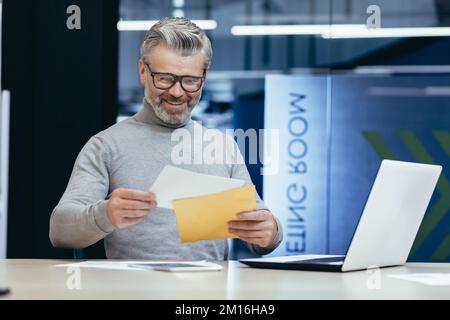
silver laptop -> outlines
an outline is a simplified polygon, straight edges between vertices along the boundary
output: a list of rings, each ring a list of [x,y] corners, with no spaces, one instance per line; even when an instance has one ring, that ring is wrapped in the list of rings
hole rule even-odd
[[[238,260],[252,267],[278,269],[329,271],[341,272],[359,270],[376,267],[403,265],[406,261],[442,170],[442,166],[387,160],[383,160],[381,164],[359,222],[347,253],[345,256],[328,255],[308,255],[245,259]]]

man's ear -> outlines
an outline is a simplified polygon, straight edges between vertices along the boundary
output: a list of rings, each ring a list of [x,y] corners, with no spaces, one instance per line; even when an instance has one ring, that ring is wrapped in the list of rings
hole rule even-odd
[[[142,85],[145,85],[146,80],[145,69],[145,65],[142,58],[141,60],[140,58],[138,68],[140,81]]]

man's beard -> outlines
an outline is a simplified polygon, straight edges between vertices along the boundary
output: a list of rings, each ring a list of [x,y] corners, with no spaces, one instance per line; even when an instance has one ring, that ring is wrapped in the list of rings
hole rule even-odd
[[[192,111],[196,103],[195,101],[189,100],[185,101],[183,98],[183,100],[173,101],[174,100],[169,98],[167,99],[160,97],[158,99],[159,101],[152,100],[149,95],[145,87],[145,98],[147,102],[153,109],[157,117],[163,122],[168,124],[177,125],[185,123],[188,118],[189,118]],[[183,112],[177,113],[170,113],[165,110],[162,105],[163,100],[171,103],[178,104],[182,102],[186,103],[187,107]]]

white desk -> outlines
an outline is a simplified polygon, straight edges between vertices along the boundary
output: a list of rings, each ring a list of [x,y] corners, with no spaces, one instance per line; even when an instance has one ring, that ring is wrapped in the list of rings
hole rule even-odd
[[[196,272],[188,273],[173,273],[157,271],[133,271],[86,269],[81,269],[81,290],[69,290],[66,283],[71,274],[68,274],[66,268],[54,268],[54,264],[69,263],[74,261],[50,260],[0,260],[0,284],[10,287],[12,293],[0,299],[206,299],[336,299],[450,299],[450,286],[430,286],[408,281],[391,278],[387,275],[411,273],[450,273],[450,264],[409,264],[399,267],[379,269],[379,289],[377,289],[377,275],[364,271],[344,273],[335,273],[257,269],[250,268],[235,261],[220,262],[225,268],[221,271]]]

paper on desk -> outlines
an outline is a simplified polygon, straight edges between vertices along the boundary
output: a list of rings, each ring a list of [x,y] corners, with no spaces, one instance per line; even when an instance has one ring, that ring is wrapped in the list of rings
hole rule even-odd
[[[174,200],[173,205],[175,211],[181,242],[193,242],[201,240],[207,240],[227,238],[236,238],[237,236],[228,232],[228,221],[237,219],[236,214],[240,212],[256,210],[256,192],[254,186],[247,186],[216,193],[197,197]]]
[[[219,271],[223,269],[221,265],[214,263],[206,261],[195,261],[191,262],[169,261],[171,262],[156,263],[154,262],[142,264],[143,263],[128,265],[131,267],[148,270],[169,271],[175,272],[196,271]]]
[[[411,273],[413,274],[391,275],[388,276],[392,278],[404,280],[416,282],[427,285],[438,286],[450,286],[450,273]]]
[[[113,261],[85,261],[83,262],[64,264],[53,265],[55,266],[53,267],[63,267],[67,268],[71,267],[82,268],[104,269],[119,270],[137,270],[133,268],[131,268],[127,265],[130,264],[142,263],[142,261],[119,261],[121,262]]]
[[[244,180],[234,179],[198,173],[168,165],[167,164],[151,187],[149,191],[155,193],[158,207],[173,209],[172,202],[174,199],[187,198],[225,191],[234,188],[242,187],[247,182]]]
[[[208,267],[212,268],[215,267],[217,271],[223,268],[220,265],[206,261],[146,261],[140,260],[138,261],[87,261],[75,263],[62,264],[54,265],[54,267],[62,267],[67,268],[71,267],[80,268],[105,269],[114,270],[130,270],[145,271],[146,268],[141,268],[131,266],[133,265],[144,265],[148,267],[154,264],[156,266],[161,265],[186,263],[190,264],[194,264],[203,267]]]

